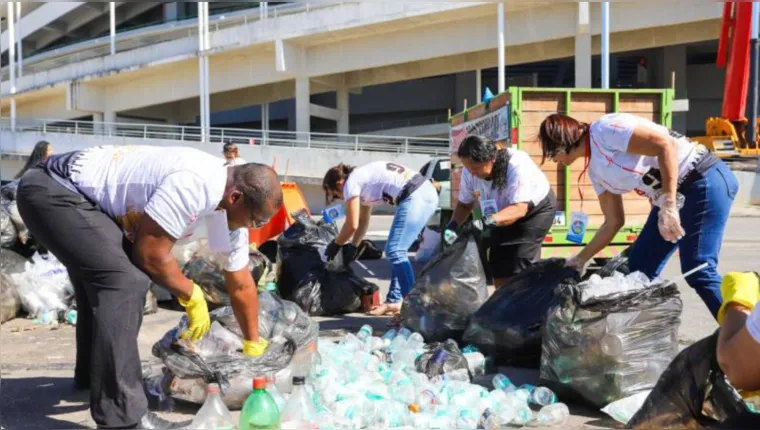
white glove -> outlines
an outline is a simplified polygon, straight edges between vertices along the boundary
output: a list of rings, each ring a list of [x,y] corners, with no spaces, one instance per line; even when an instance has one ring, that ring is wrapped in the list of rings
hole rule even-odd
[[[676,243],[685,236],[685,232],[681,225],[679,212],[674,203],[670,203],[660,207],[660,210],[658,216],[658,227],[661,235],[667,242]]]
[[[567,259],[566,258],[565,266],[577,270],[582,276],[588,261],[581,260],[577,256],[573,256]]]

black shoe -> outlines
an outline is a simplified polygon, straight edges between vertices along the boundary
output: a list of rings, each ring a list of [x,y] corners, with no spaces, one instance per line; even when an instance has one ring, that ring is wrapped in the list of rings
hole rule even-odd
[[[191,420],[180,422],[172,422],[159,417],[159,416],[152,412],[147,412],[140,420],[140,421],[135,428],[148,430],[155,429],[179,429],[188,428],[192,422]]]

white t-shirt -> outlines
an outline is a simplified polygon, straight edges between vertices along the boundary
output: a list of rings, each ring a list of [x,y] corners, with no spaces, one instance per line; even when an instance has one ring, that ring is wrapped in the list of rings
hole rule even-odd
[[[94,202],[121,226],[129,240],[133,240],[143,215],[147,214],[163,228],[166,232],[180,243],[202,239],[204,218],[214,213],[223,197],[227,180],[227,170],[222,159],[193,148],[176,147],[128,146],[102,146],[86,149],[71,168],[71,180],[85,197]],[[242,228],[230,232],[230,253],[227,257],[226,270],[232,272],[245,268],[249,262],[248,229]]]
[[[749,333],[753,338],[756,342],[760,343],[760,306],[756,306],[746,320],[745,325]]]
[[[634,190],[652,198],[657,189],[661,188],[659,174],[652,185],[646,185],[642,179],[652,169],[659,169],[658,157],[627,153],[629,142],[636,126],[648,127],[668,134],[676,140],[679,177],[680,182],[708,150],[704,146],[694,143],[684,136],[669,130],[665,127],[643,118],[630,114],[618,113],[606,115],[590,125],[590,139],[591,153],[588,171],[589,177],[597,194],[608,192],[615,194],[624,194]]]
[[[372,206],[383,203],[394,204],[396,199],[405,185],[418,173],[412,169],[393,163],[381,161],[377,161],[357,168],[350,174],[344,185],[343,194],[346,201],[356,197],[360,197],[360,204],[366,206]]]
[[[546,176],[531,158],[529,154],[521,150],[510,148],[507,150],[510,156],[507,169],[506,186],[501,190],[494,189],[490,180],[484,180],[474,176],[465,168],[462,173],[458,200],[462,203],[468,205],[472,204],[476,201],[475,191],[479,192],[480,200],[495,200],[499,211],[516,203],[532,203],[537,206],[550,192],[550,185]]]

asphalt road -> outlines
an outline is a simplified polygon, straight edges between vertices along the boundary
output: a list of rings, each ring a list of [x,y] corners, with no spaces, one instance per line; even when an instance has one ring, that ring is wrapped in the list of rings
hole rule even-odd
[[[74,391],[71,387],[75,355],[74,330],[71,326],[61,326],[56,330],[34,325],[30,320],[16,319],[0,326],[0,429],[72,428],[95,428],[88,409],[88,392]],[[731,219],[723,244],[720,266],[721,272],[757,269],[757,256],[760,251],[760,231],[758,218],[737,218]],[[713,332],[717,326],[698,296],[686,284],[680,283],[684,305],[679,340],[682,348]],[[151,346],[168,330],[174,327],[180,316],[179,312],[162,309],[157,314],[146,316],[139,338],[141,357],[145,363],[156,363],[150,352]],[[615,423],[599,412],[586,407],[570,404],[572,417],[562,428],[613,428]],[[362,315],[351,315],[339,318],[320,318],[320,327],[322,331],[343,329],[355,330],[367,321],[379,329],[384,327],[385,320],[378,318],[368,318]],[[386,261],[375,261],[357,268],[361,273],[380,286],[384,294],[388,289],[389,267]],[[499,369],[518,383],[533,382],[537,379],[537,372],[510,368]],[[190,418],[195,411],[193,406],[180,405],[172,413],[162,412],[163,416],[177,421]],[[664,277],[670,280],[680,273],[677,255],[667,266]],[[387,218],[377,218],[371,227],[371,231],[381,232],[390,224]]]

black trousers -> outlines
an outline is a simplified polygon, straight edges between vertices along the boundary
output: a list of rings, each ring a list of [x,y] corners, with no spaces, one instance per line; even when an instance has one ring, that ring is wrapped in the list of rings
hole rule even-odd
[[[131,245],[116,222],[83,197],[62,186],[41,169],[36,168],[27,172],[20,181],[17,198],[20,214],[35,237],[66,266],[75,289],[78,311],[76,334],[77,355],[74,381],[81,387],[91,387],[90,404],[92,416],[97,425],[104,428],[134,426],[148,410],[147,399],[143,388],[141,365],[137,340],[141,324],[145,299],[150,283],[149,278],[130,261]]]

